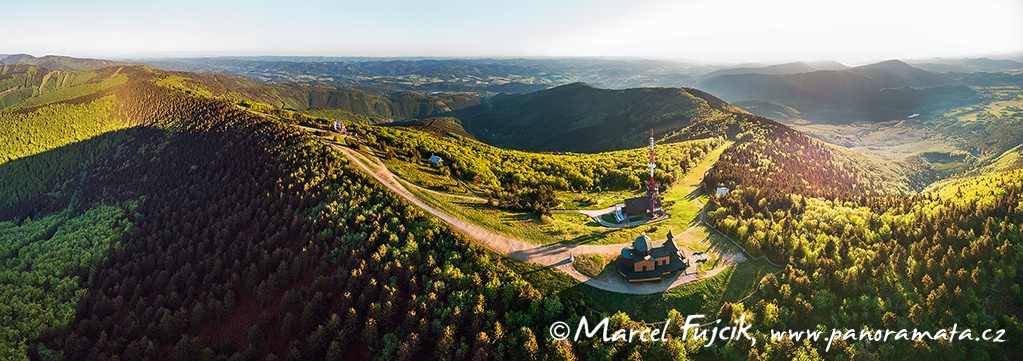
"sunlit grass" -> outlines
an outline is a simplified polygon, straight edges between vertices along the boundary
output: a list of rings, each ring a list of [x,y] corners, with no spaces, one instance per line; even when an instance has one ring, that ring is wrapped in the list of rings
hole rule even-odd
[[[753,292],[763,277],[782,269],[771,265],[764,260],[743,262],[727,268],[714,276],[695,282],[679,286],[660,293],[641,295],[622,294],[595,288],[579,282],[567,274],[535,264],[516,261],[506,258],[505,262],[525,279],[544,294],[582,300],[589,307],[605,314],[622,311],[634,319],[650,322],[664,321],[669,309],[675,309],[685,315],[701,313],[710,314],[716,313],[723,302],[736,302]],[[758,298],[754,295],[747,303],[754,301]]]
[[[612,259],[600,254],[580,254],[575,256],[575,259],[572,265],[576,270],[585,275],[592,277],[596,277],[603,273],[607,269]]]
[[[600,240],[602,235],[593,231],[599,226],[586,216],[576,213],[557,213],[547,217],[541,217],[525,212],[514,212],[488,204],[484,201],[476,201],[453,196],[422,191],[402,181],[403,185],[419,199],[445,212],[496,233],[539,245],[553,244],[568,241],[579,243],[586,243]]]
[[[730,246],[727,241],[721,242],[715,239],[719,236],[709,232],[700,225],[689,235],[680,237],[689,227],[695,225],[699,216],[700,208],[691,198],[698,193],[699,185],[705,172],[710,169],[730,143],[726,143],[708,154],[703,160],[671,188],[662,193],[663,204],[671,217],[654,223],[628,228],[610,228],[602,226],[587,216],[576,213],[555,213],[549,217],[540,217],[526,212],[514,212],[479,201],[473,201],[458,197],[421,191],[406,185],[408,189],[420,199],[450,214],[497,233],[516,238],[534,244],[543,245],[564,242],[583,244],[615,244],[631,242],[642,233],[649,233],[656,242],[662,242],[669,230],[677,237],[675,242],[684,242],[692,249],[706,249],[703,239],[709,239],[716,249]],[[606,195],[604,202],[610,202],[614,199]],[[596,209],[602,204],[589,208]],[[709,260],[708,264],[712,264],[714,260]]]

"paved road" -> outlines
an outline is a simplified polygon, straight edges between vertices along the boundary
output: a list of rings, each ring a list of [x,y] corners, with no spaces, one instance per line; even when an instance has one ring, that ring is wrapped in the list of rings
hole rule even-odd
[[[617,255],[623,247],[629,244],[596,245],[560,244],[539,246],[511,237],[495,233],[451,215],[422,201],[408,191],[388,169],[377,159],[370,160],[375,163],[372,167],[364,162],[352,149],[332,144],[350,160],[385,186],[415,205],[444,221],[470,238],[495,251],[520,261],[531,262],[557,269],[588,285],[613,292],[632,294],[646,294],[662,292],[668,289],[715,275],[734,263],[745,261],[743,254],[720,254],[717,266],[701,275],[695,272],[695,267],[691,267],[688,273],[679,273],[666,277],[661,281],[629,284],[621,277],[614,274],[592,277],[579,273],[568,261],[570,254],[600,253]]]
[[[602,219],[602,215],[613,212],[618,205],[616,205],[604,209],[594,210],[571,210],[567,212],[576,212],[591,217],[591,219],[603,226],[609,228],[620,228],[637,227],[649,223],[660,221],[668,218],[671,215],[663,214],[655,218],[645,218],[639,221],[633,221],[625,223],[611,223]]]

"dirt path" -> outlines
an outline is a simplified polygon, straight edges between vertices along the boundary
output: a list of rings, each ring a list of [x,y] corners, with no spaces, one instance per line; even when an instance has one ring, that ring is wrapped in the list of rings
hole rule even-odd
[[[597,253],[602,254],[618,254],[623,246],[629,244],[595,245],[584,245],[564,243],[544,246],[539,246],[508,236],[500,235],[451,215],[420,200],[405,188],[394,174],[387,169],[379,159],[371,160],[375,164],[371,166],[365,163],[353,150],[335,144],[331,144],[360,168],[391,190],[422,209],[444,221],[470,238],[495,251],[520,261],[536,263],[545,266],[555,268],[590,286],[614,292],[629,294],[646,294],[662,292],[668,289],[716,275],[729,266],[747,259],[741,254],[720,253],[717,267],[700,274],[692,271],[671,275],[658,282],[650,282],[631,284],[614,274],[606,274],[596,277],[586,276],[577,271],[568,260],[571,254]]]
[[[428,193],[435,194],[441,196],[451,197],[476,202],[487,202],[487,199],[475,196],[460,194],[450,193],[438,191],[420,186],[409,180],[401,177],[392,173],[394,177],[404,181],[405,185],[411,186],[417,190]],[[386,168],[386,166],[377,157],[376,162],[377,167]]]
[[[404,198],[427,212],[436,216],[473,239],[480,241],[497,252],[508,255],[534,247],[528,243],[495,234],[475,225],[455,217],[420,200],[401,185],[396,177],[382,165],[372,168],[360,159],[353,150],[337,145],[333,145],[354,163],[372,176],[385,186]]]
[[[625,223],[611,223],[602,219],[602,215],[613,212],[620,204],[599,210],[564,210],[563,213],[579,213],[590,217],[594,221],[607,228],[626,228],[642,226],[642,225],[659,221],[669,218],[671,215],[663,214],[655,218],[647,218],[637,221],[628,221]]]
[[[19,87],[15,86],[3,91],[0,91],[0,96],[5,95],[5,94],[15,90],[19,89]]]
[[[487,200],[479,197],[461,194],[450,193],[437,191],[432,189],[422,187],[414,183],[407,180],[408,179],[403,179],[407,184],[421,191],[438,195],[462,199],[471,201],[480,202],[487,202]]]

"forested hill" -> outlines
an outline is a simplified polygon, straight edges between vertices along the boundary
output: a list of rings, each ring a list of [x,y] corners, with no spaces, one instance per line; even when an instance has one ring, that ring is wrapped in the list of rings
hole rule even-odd
[[[988,329],[1005,331],[1004,343],[980,342],[919,342],[910,347],[871,347],[868,342],[841,343],[825,354],[838,358],[869,354],[884,359],[1020,359],[1020,348],[1011,345],[1021,342],[1023,298],[1019,291],[1023,245],[1022,171],[995,172],[943,182],[918,195],[858,195],[812,192],[785,194],[793,187],[771,180],[781,174],[757,171],[738,175],[751,153],[737,152],[721,159],[722,171],[712,171],[710,179],[731,179],[737,181],[729,195],[712,197],[707,208],[708,221],[752,253],[788,265],[780,275],[769,275],[761,281],[762,299],[747,304],[725,304],[719,313],[736,319],[746,311],[756,315],[764,327],[776,329],[810,329],[826,327],[885,329],[943,329],[953,325],[976,332]],[[791,357],[803,352],[797,343],[783,342],[765,345],[735,345],[727,353],[768,357]]]
[[[383,88],[359,88],[326,82],[308,82],[268,83],[227,76],[179,72],[173,72],[165,81],[181,88],[195,93],[268,104],[274,107],[305,112],[310,114],[362,123],[383,123],[442,116],[454,111],[479,104],[480,96],[474,93],[460,92],[438,92],[427,94]]]
[[[190,94],[259,103],[278,108],[304,112],[317,116],[335,118],[361,123],[383,123],[441,116],[457,110],[479,104],[480,96],[474,93],[454,92],[439,92],[428,94],[388,89],[358,88],[337,84],[320,82],[268,83],[227,76],[178,72],[160,72],[159,84],[180,89]],[[59,90],[93,82],[121,68],[134,69],[138,66],[111,66],[119,63],[101,60],[55,57],[34,58],[20,55],[12,55],[0,61],[0,109],[12,106],[31,97],[53,90]],[[77,92],[84,94],[97,89],[77,88]]]
[[[749,114],[736,113],[719,122],[695,124],[670,138],[692,137],[696,134],[728,134],[737,140],[736,145],[726,150],[719,161],[704,179],[707,191],[719,186],[732,188],[749,186],[757,197],[783,201],[793,194],[833,199],[875,194],[909,194],[918,191],[935,179],[926,170],[909,164],[887,162],[819,141],[791,128],[769,119]]]
[[[455,116],[462,119],[464,127],[478,139],[503,148],[538,151],[596,152],[631,148],[645,144],[649,129],[654,129],[658,136],[681,129],[692,121],[715,118],[735,108],[708,94],[694,89],[668,88],[645,88],[618,90],[600,89],[584,83],[575,83],[533,93],[496,95],[477,106],[454,112]]]
[[[562,344],[545,342],[546,326],[555,320],[568,319],[578,306],[542,296],[492,255],[439,225],[354,170],[334,150],[287,124],[255,115],[226,102],[195,96],[158,84],[164,73],[128,66],[119,72],[125,83],[27,110],[24,115],[104,101],[104,116],[131,127],[105,132],[0,164],[0,174],[14,179],[51,159],[71,159],[85,148],[98,154],[90,162],[46,173],[54,180],[34,206],[7,213],[0,225],[1,296],[0,314],[9,315],[0,338],[0,359],[169,359],[180,360],[275,357],[293,359],[547,358],[573,352]],[[4,120],[23,114],[5,110],[0,113]],[[0,189],[10,193],[16,185],[1,183]]]
[[[827,352],[822,345],[787,342],[730,343],[704,348],[700,342],[680,343],[678,329],[666,343],[553,342],[546,334],[553,321],[572,321],[589,312],[582,300],[540,294],[502,259],[441,225],[360,173],[331,147],[288,123],[318,120],[233,94],[184,75],[128,65],[72,72],[21,65],[0,68],[0,85],[15,89],[0,96],[0,254],[0,359],[103,359],[144,360],[257,359],[633,359],[713,357],[790,359],[814,354],[826,357],[997,359],[1019,359],[1021,293],[1021,173],[1008,158],[997,171],[946,181],[918,195],[903,195],[930,182],[923,175],[819,142],[769,119],[742,112],[702,92],[684,89],[605,91],[580,85],[553,90],[568,110],[636,125],[631,142],[644,143],[648,119],[665,119],[657,128],[661,143],[708,138],[687,144],[660,144],[679,173],[725,138],[734,140],[704,179],[704,189],[726,186],[732,191],[707,201],[707,221],[755,255],[786,265],[783,272],[764,277],[755,296],[739,304],[724,303],[718,317],[753,317],[758,330],[794,328],[919,328],[932,331],[951,325],[1009,330],[1007,343],[923,342],[904,347],[893,344],[837,343]],[[528,164],[534,171],[570,163],[584,178],[561,170],[565,190],[585,190],[602,181],[612,189],[626,189],[636,184],[616,185],[614,174],[599,174],[604,155],[514,154],[464,138],[438,139],[426,132],[382,127],[362,133],[368,143],[389,144],[394,156],[417,158],[436,150],[459,164],[485,166],[499,185],[518,183],[506,162]],[[632,95],[660,106],[649,114],[621,108]],[[510,97],[504,111],[524,106],[538,94]],[[433,133],[456,133],[458,121],[442,120]],[[612,316],[612,328],[636,326],[619,314]],[[555,102],[526,114],[555,114]],[[571,102],[573,92],[604,102]],[[619,152],[624,159],[643,152],[637,149]],[[615,167],[635,174],[640,168],[619,164]],[[677,118],[644,118],[652,114],[674,114]],[[685,320],[672,310],[673,325]]]
[[[127,65],[116,61],[97,59],[69,57],[65,56],[49,55],[40,57],[36,57],[26,54],[14,54],[12,55],[0,56],[0,64],[6,64],[11,65],[16,64],[37,66],[49,69],[61,71],[70,71],[93,70],[119,65]]]
[[[879,63],[844,69],[811,71],[782,74],[754,73],[717,75],[701,81],[699,87],[730,101],[754,100],[775,102],[798,110],[804,119],[825,123],[843,124],[856,121],[880,121],[903,118],[915,113],[926,114],[930,112],[971,104],[976,101],[978,93],[958,80],[946,75],[933,73],[919,69],[898,60],[892,60]]]
[[[867,356],[883,359],[1019,359],[1020,350],[1009,344],[1021,342],[1023,298],[1019,291],[1023,253],[1023,210],[1020,200],[1023,172],[1006,160],[1005,167],[937,183],[921,193],[907,192],[907,185],[917,189],[931,181],[917,172],[901,175],[846,150],[831,147],[765,118],[738,114],[731,120],[704,125],[705,131],[736,133],[737,143],[725,151],[704,179],[705,191],[727,186],[729,193],[712,197],[707,206],[707,221],[740,244],[755,257],[764,256],[787,267],[781,274],[769,274],[760,282],[762,294],[756,301],[722,305],[719,316],[735,319],[751,313],[765,329],[940,329],[953,325],[974,330],[1005,330],[1005,343],[979,342],[918,342],[911,347],[874,347],[863,341],[837,344],[828,351],[789,340],[762,344],[729,344],[719,355],[749,355],[754,359],[796,358],[809,352],[835,358]],[[758,337],[767,337],[767,331],[757,331]]]

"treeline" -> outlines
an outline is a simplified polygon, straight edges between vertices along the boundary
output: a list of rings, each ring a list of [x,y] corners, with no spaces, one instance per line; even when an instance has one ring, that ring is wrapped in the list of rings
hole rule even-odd
[[[13,109],[0,110],[0,164],[15,159],[83,140],[125,126],[111,116],[113,108],[113,97],[95,94],[99,88],[86,85],[62,89],[20,101]],[[0,75],[8,78],[0,83],[38,81],[33,79],[21,80],[37,71],[46,71],[29,66],[21,72]],[[75,98],[81,98],[76,101],[51,104],[44,106],[31,106],[35,104],[42,104]],[[60,83],[59,78],[47,82]],[[38,86],[38,84],[29,84],[24,86]],[[19,87],[24,85],[13,85]]]
[[[4,67],[0,82],[10,84],[24,82],[29,92],[38,92],[39,83],[46,79],[44,86],[47,92],[8,104],[6,109],[0,109],[0,184],[8,185],[0,189],[0,219],[33,212],[50,197],[47,193],[63,185],[69,175],[73,175],[84,169],[120,139],[117,130],[128,126],[115,116],[114,95],[106,89],[124,82],[125,76],[110,77],[115,69],[80,72],[55,72],[32,66]],[[104,141],[90,142],[89,146],[81,146],[82,141],[91,139]],[[50,74],[45,77],[38,73]]]
[[[29,98],[36,92],[39,84],[46,73],[44,69],[38,67],[27,65],[6,65],[0,64],[0,109],[4,109],[20,103]]]
[[[113,98],[109,96],[87,103],[74,105],[60,104],[50,105],[28,113],[19,113],[0,111],[0,174],[0,182],[13,185],[0,190],[0,210],[50,190],[62,182],[61,178],[96,160],[97,153],[84,148],[77,152],[62,151],[45,154],[40,153],[63,147],[68,149],[77,148],[74,144],[123,127],[123,123],[110,119],[113,108]]]
[[[50,103],[72,99],[90,94],[95,92],[124,82],[127,78],[113,76],[120,67],[113,67],[99,70],[77,71],[59,71],[32,65],[16,64],[18,65],[0,65],[0,109],[17,108],[29,108]]]
[[[922,181],[907,176],[900,165],[886,164],[815,140],[797,131],[766,118],[743,114],[735,114],[733,118],[704,131],[709,132],[725,132],[736,139],[737,143],[722,154],[721,159],[705,177],[703,184],[706,188],[721,186],[732,188],[749,188],[768,201],[786,203],[790,193],[831,199],[863,194],[893,194],[906,193],[921,186]]]
[[[1023,182],[1023,170],[964,179],[917,195],[907,196],[871,177],[870,169],[851,168],[829,149],[799,140],[802,135],[786,136],[784,129],[760,140],[756,134],[737,132],[746,141],[728,150],[705,180],[704,187],[731,186],[729,195],[713,197],[708,205],[708,221],[756,255],[762,255],[787,267],[779,276],[769,275],[762,280],[760,297],[742,304],[725,304],[719,314],[724,317],[753,317],[760,330],[756,347],[737,342],[714,350],[718,355],[739,358],[766,359],[815,357],[900,359],[911,358],[973,359],[1013,359],[1021,357],[1015,345],[1023,341],[1019,263],[1023,257],[1023,209],[1019,206]],[[828,352],[820,345],[792,341],[770,342],[766,329],[917,329],[934,332],[954,325],[975,330],[1006,329],[1006,343],[971,341],[939,342],[836,342]]]

